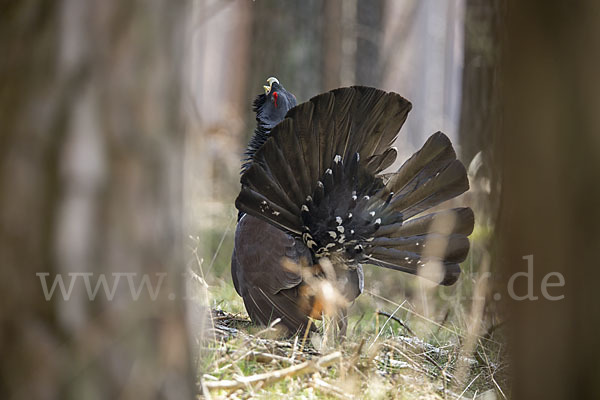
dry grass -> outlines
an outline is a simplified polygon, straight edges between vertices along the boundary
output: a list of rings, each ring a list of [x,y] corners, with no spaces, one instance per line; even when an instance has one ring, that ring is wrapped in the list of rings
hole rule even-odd
[[[257,330],[246,317],[214,309],[212,313],[214,326],[210,340],[205,342],[201,371],[204,388],[213,398],[273,398],[284,395],[300,398],[382,398],[397,399],[430,398],[439,399],[474,398],[484,393],[491,398],[504,398],[505,370],[499,343],[483,337],[477,338],[475,353],[464,356],[461,335],[456,333],[456,341],[447,341],[435,345],[413,335],[398,333],[392,318],[382,320],[381,329],[350,336],[343,342],[331,343],[324,348],[317,335],[303,347],[299,336],[285,341],[272,337],[275,330],[271,328]],[[456,374],[459,365],[467,365],[467,374],[461,381]],[[370,324],[361,322],[365,328]]]
[[[508,385],[507,368],[500,330],[493,325],[480,335],[467,327],[476,316],[469,314],[469,309],[451,305],[445,315],[435,318],[421,314],[413,304],[407,300],[397,303],[371,291],[366,291],[361,298],[349,325],[348,336],[345,341],[324,340],[325,335],[315,334],[304,344],[301,337],[286,339],[278,338],[276,328],[255,327],[245,314],[241,300],[227,281],[215,278],[215,284],[209,286],[210,303],[213,307],[211,332],[201,344],[199,374],[207,398],[276,398],[287,396],[291,398],[396,399],[430,398],[437,399],[478,398],[505,399]],[[386,315],[369,308],[377,303]],[[324,358],[327,362],[318,362]]]
[[[224,208],[209,217],[210,224],[200,231],[200,238],[193,239],[190,266],[202,284],[203,295],[197,297],[212,309],[212,328],[199,347],[199,379],[203,384],[207,398],[280,398],[405,399],[456,399],[460,398],[503,399],[509,397],[509,379],[502,328],[492,290],[484,272],[489,271],[489,242],[493,228],[479,224],[471,236],[472,247],[469,257],[462,265],[463,273],[458,283],[450,288],[430,286],[422,279],[365,265],[365,291],[351,307],[347,338],[342,342],[330,336],[327,321],[317,322],[322,334],[315,334],[304,342],[302,337],[279,339],[275,328],[256,327],[249,321],[241,299],[232,286],[229,269],[235,222],[235,210]]]

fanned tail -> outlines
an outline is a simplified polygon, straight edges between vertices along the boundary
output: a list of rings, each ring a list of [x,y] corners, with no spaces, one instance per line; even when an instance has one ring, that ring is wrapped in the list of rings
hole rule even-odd
[[[459,263],[465,259],[469,249],[468,236],[473,229],[474,219],[470,208],[458,208],[422,216],[423,212],[468,190],[466,171],[456,156],[449,139],[441,132],[432,135],[421,149],[402,165],[395,173],[380,175],[396,159],[396,150],[391,147],[411,108],[410,103],[399,95],[365,87],[340,88],[320,95],[290,110],[285,119],[272,130],[271,136],[254,155],[253,161],[241,177],[242,189],[236,201],[238,209],[262,219],[302,239],[315,257],[342,257],[347,263],[362,262],[415,274],[425,271],[424,276],[446,285],[454,283],[460,274]],[[431,276],[428,266],[436,273]]]

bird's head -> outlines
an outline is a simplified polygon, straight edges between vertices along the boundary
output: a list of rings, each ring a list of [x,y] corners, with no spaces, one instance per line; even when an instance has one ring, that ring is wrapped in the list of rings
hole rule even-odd
[[[258,96],[254,102],[253,108],[256,113],[256,118],[259,123],[269,130],[283,120],[287,112],[297,104],[295,96],[284,88],[275,77],[271,77],[266,80],[270,85],[264,87],[265,93]]]
[[[266,80],[270,84],[264,87],[265,93],[260,95],[254,100],[253,109],[256,113],[257,126],[245,152],[245,158],[242,167],[242,172],[248,169],[252,162],[255,153],[267,140],[270,136],[270,131],[285,118],[287,112],[297,104],[295,96],[283,88],[276,78],[271,77]]]

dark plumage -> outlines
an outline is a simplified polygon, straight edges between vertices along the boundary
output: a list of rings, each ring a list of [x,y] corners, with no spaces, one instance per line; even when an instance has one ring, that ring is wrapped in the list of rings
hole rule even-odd
[[[351,301],[362,292],[362,262],[422,276],[445,285],[454,284],[460,273],[459,263],[465,259],[469,249],[468,236],[473,229],[474,219],[470,208],[458,208],[416,217],[427,210],[468,190],[468,181],[464,167],[457,159],[449,139],[441,132],[432,135],[421,149],[392,174],[380,174],[396,160],[396,150],[391,147],[411,108],[411,103],[397,94],[366,87],[341,88],[317,96],[295,107],[295,98],[275,82],[270,92],[255,100],[258,126],[248,148],[241,181],[243,187],[235,203],[240,212],[250,214],[238,224],[232,266],[234,281],[250,315],[255,322],[266,324],[277,316],[291,332],[306,327],[309,315],[313,315],[319,301],[318,295],[303,289],[306,284],[302,270],[290,271],[282,266],[281,257],[285,257],[307,268],[325,259],[332,261],[334,278],[321,268],[315,268],[314,276],[331,281],[345,299]],[[274,106],[273,94],[287,100]],[[432,275],[426,265],[439,273]]]
[[[271,129],[280,122],[282,121],[288,111],[298,103],[294,95],[287,91],[280,85],[278,81],[273,81],[268,93],[258,95],[254,101],[253,106],[253,110],[256,114],[257,126],[246,151],[242,171],[243,173],[249,166],[253,156],[256,152],[264,143],[268,139]]]

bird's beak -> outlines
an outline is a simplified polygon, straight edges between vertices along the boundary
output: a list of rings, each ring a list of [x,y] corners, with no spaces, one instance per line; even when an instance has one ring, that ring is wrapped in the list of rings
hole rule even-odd
[[[267,96],[270,92],[272,88],[273,83],[275,83],[279,84],[279,81],[274,77],[270,77],[266,80],[269,84],[269,86],[264,85],[263,87],[265,91],[265,93]]]

